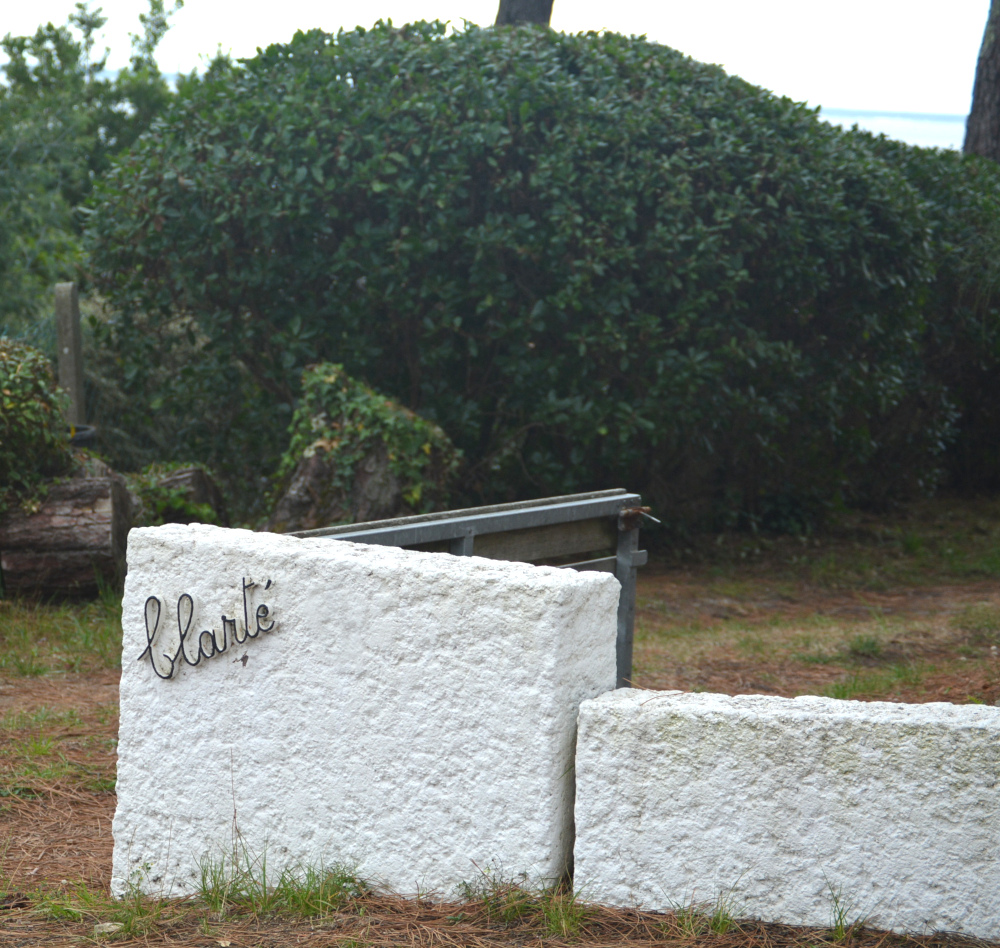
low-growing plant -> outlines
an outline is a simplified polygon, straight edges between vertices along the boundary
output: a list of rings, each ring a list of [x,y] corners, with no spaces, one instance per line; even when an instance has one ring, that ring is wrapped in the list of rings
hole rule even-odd
[[[42,353],[32,347],[0,336],[0,514],[20,495],[24,495],[46,478],[69,474],[74,462],[66,432],[63,397],[57,391],[50,362]]]
[[[510,925],[537,911],[539,906],[536,895],[530,891],[527,873],[510,874],[506,872],[500,862],[492,862],[479,869],[479,875],[469,881],[461,883],[458,887],[458,893],[462,901],[481,904],[489,921]]]
[[[897,685],[912,686],[922,683],[925,673],[922,666],[912,663],[896,663],[880,671],[863,675],[851,674],[843,680],[829,685],[823,693],[825,696],[842,700],[850,700],[859,695],[879,695],[891,692]]]

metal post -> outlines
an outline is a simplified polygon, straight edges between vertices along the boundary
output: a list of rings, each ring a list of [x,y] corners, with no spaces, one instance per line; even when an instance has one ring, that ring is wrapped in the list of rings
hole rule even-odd
[[[67,421],[73,426],[84,425],[86,420],[84,398],[84,387],[81,332],[77,285],[71,282],[55,284],[55,305],[57,324],[58,366],[59,385],[68,393],[70,402]]]
[[[464,535],[456,538],[449,542],[449,551],[452,555],[465,556],[469,556],[473,555],[474,541],[474,535],[470,532]]]
[[[616,652],[617,660],[617,688],[632,687],[632,666],[635,602],[639,537],[639,527],[629,529],[620,518],[616,558],[615,574],[622,587],[618,608]]]

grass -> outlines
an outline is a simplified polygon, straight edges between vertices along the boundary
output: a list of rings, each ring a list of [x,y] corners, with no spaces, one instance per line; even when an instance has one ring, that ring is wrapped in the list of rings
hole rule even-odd
[[[108,595],[93,602],[52,604],[13,599],[0,599],[0,676],[15,677],[37,677],[54,673],[84,673],[120,667],[122,641],[120,603]]]
[[[239,842],[233,852],[217,860],[205,859],[202,864],[198,899],[221,919],[233,912],[255,915],[288,914],[304,918],[322,917],[343,911],[367,892],[369,888],[346,866],[320,867],[301,865],[282,868],[276,875],[268,872],[266,853],[251,854]]]
[[[806,582],[822,588],[880,590],[899,585],[912,586],[1000,578],[1000,497],[958,501],[946,498],[927,500],[887,514],[846,511],[832,516],[821,533],[809,536],[767,536],[742,533],[707,534],[677,543],[659,539],[658,557],[681,569],[698,565],[710,572],[719,594],[739,598],[757,585],[751,576],[756,566],[766,570],[770,583],[796,584]],[[651,533],[649,543],[657,544],[658,537]]]
[[[695,902],[682,906],[675,907],[668,921],[664,923],[664,934],[675,937],[679,936],[685,939],[696,939],[708,935],[723,935],[740,931],[739,915],[741,914],[738,902],[733,889],[719,893],[714,902]]]
[[[540,929],[544,935],[567,938],[578,935],[593,909],[581,902],[570,886],[563,880],[549,885],[531,885],[525,875],[507,876],[500,864],[491,864],[481,869],[475,878],[460,885],[457,891],[464,902],[483,912],[491,922],[504,926],[526,926]]]
[[[114,790],[113,761],[108,759],[117,741],[104,733],[112,723],[112,718],[99,715],[104,720],[92,720],[74,708],[58,709],[43,705],[35,710],[10,712],[0,719],[0,798],[39,799],[55,784],[68,784],[97,794]]]
[[[968,634],[972,642],[976,644],[995,644],[1000,642],[1000,606],[989,602],[981,602],[966,606],[953,618],[952,623],[957,629]]]
[[[901,701],[1000,701],[1000,672],[989,648],[1000,647],[1000,598],[991,582],[1000,576],[1000,499],[970,502],[930,501],[890,515],[845,514],[821,536],[773,537],[727,534],[690,540],[681,556],[674,549],[639,575],[633,679],[640,687],[786,695],[808,694]]]
[[[847,700],[862,696],[881,696],[891,693],[899,684],[918,685],[923,681],[925,673],[920,666],[899,664],[876,673],[864,674],[851,674],[844,680],[830,685],[824,692],[825,696],[838,699]]]
[[[761,944],[777,948],[815,948],[849,945],[859,948],[972,948],[983,943],[953,935],[905,936],[869,929],[838,890],[831,889],[831,921],[828,928],[810,929],[762,923],[743,916],[732,892],[722,893],[712,902],[687,904],[662,913],[604,907],[584,902],[563,885],[530,886],[523,876],[508,877],[494,865],[459,887],[457,902],[429,896],[410,900],[377,891],[347,868],[301,867],[284,869],[268,881],[265,859],[240,855],[240,859],[205,863],[200,891],[191,897],[169,899],[144,894],[141,873],[119,901],[77,883],[57,892],[43,889],[13,894],[0,875],[0,906],[7,904],[6,925],[14,924],[22,935],[44,934],[33,942],[62,947],[80,944],[81,931],[94,931],[94,942],[191,948],[205,944],[270,946],[276,948],[302,943],[380,948],[437,944],[483,948],[530,944],[594,946],[667,944],[711,948],[746,948]]]

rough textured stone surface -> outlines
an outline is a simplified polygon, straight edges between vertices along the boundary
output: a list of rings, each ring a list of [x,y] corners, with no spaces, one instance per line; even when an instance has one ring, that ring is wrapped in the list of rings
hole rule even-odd
[[[123,613],[124,640],[113,891],[120,895],[131,881],[153,892],[187,893],[196,888],[202,858],[217,861],[233,848],[233,820],[251,854],[266,853],[269,870],[299,863],[353,865],[361,876],[405,894],[448,889],[492,862],[539,879],[559,876],[572,852],[573,747],[579,703],[614,686],[618,582],[607,575],[316,539],[301,539],[197,525],[132,530]],[[190,617],[186,646],[194,660],[199,642],[212,653],[211,629],[227,649],[194,665],[168,662]],[[153,656],[163,680],[146,655],[148,614],[154,635]],[[269,630],[234,643],[258,625]]]
[[[990,939],[1000,935],[1000,708],[943,704],[906,705],[836,701],[832,699],[620,691],[582,703],[578,736],[575,868],[576,889],[586,898],[613,905],[662,909],[724,899],[736,913],[771,921],[814,926],[832,925],[838,904],[848,924],[860,918],[900,931],[952,930]]]

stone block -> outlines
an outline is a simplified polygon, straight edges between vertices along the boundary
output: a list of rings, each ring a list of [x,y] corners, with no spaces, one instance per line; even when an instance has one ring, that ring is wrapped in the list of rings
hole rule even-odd
[[[581,704],[577,752],[575,883],[581,897],[608,904],[659,910],[723,902],[733,914],[790,924],[823,927],[862,920],[901,932],[951,931],[996,940],[1000,931],[1000,708],[973,705],[864,703],[812,697],[731,696],[621,690]]]
[[[266,855],[269,872],[299,865],[347,864],[363,878],[403,894],[445,892],[491,865],[541,881],[561,875],[572,852],[573,751],[579,703],[614,686],[618,582],[608,575],[319,539],[303,539],[199,525],[169,525],[131,531],[123,612],[124,647],[112,890],[120,896],[132,882],[147,891],[177,895],[196,891],[203,861],[218,863],[239,845],[253,857]]]

